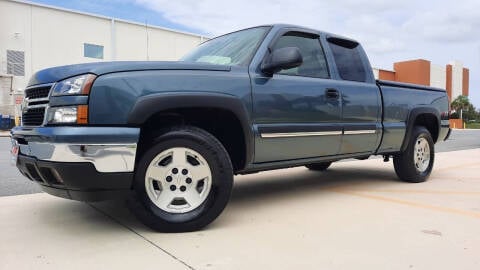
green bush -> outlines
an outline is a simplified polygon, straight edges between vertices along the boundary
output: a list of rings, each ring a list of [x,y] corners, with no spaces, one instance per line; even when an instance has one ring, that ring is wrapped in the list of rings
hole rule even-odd
[[[450,114],[450,119],[459,119],[459,114],[456,112],[454,112]]]

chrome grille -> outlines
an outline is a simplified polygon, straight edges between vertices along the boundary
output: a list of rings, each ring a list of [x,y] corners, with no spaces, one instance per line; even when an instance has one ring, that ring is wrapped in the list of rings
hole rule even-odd
[[[46,109],[48,105],[49,101],[49,94],[53,84],[44,84],[30,87],[25,90],[25,98],[24,102],[22,106],[22,125],[27,126],[39,126],[43,124],[45,116]]]
[[[31,99],[46,98],[48,97],[51,86],[51,85],[47,86],[30,88],[25,90],[25,97]]]
[[[25,111],[23,113],[22,119],[23,125],[28,126],[38,126],[42,125],[44,119],[45,111],[45,107],[41,107],[43,108],[38,108],[28,109]]]

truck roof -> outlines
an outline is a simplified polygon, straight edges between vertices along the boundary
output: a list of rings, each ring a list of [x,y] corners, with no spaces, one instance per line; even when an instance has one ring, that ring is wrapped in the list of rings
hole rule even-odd
[[[320,35],[328,37],[332,37],[345,40],[361,44],[357,40],[344,36],[325,31],[320,30],[302,26],[291,24],[277,23],[275,24],[269,24],[256,26],[256,27],[267,26],[271,27],[275,29],[288,28],[293,28],[302,29],[306,30],[310,32],[315,32],[319,34]],[[255,27],[250,27],[253,28]]]

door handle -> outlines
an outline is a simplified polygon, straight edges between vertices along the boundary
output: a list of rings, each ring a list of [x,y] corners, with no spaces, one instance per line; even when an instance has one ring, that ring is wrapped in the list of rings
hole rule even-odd
[[[338,90],[333,88],[328,88],[325,90],[325,94],[328,99],[338,99],[340,95]]]

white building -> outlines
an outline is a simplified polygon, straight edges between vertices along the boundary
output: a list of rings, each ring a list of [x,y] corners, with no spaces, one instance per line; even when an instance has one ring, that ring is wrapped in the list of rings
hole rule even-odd
[[[100,61],[129,60],[177,60],[206,39],[203,36],[185,32],[102,16],[24,1],[12,0],[0,0],[0,114],[14,114],[15,95],[21,95],[31,75],[37,71],[48,67],[71,64]]]

